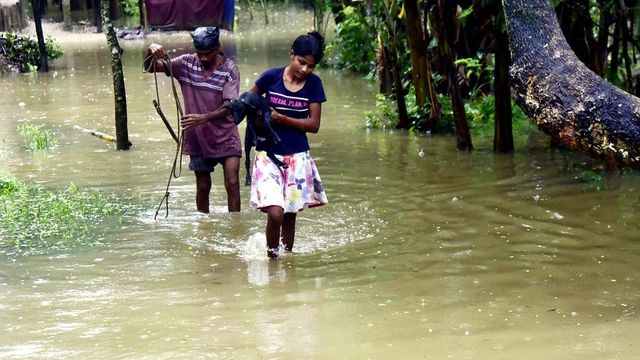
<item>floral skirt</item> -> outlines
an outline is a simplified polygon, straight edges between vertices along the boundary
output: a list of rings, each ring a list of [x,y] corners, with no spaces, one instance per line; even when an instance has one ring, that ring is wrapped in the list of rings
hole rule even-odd
[[[319,174],[314,161],[308,151],[284,156],[274,155],[288,166],[286,170],[275,165],[264,151],[257,151],[253,163],[250,204],[252,208],[262,209],[271,206],[279,206],[283,208],[285,213],[295,213],[304,209],[323,205],[328,202]]]

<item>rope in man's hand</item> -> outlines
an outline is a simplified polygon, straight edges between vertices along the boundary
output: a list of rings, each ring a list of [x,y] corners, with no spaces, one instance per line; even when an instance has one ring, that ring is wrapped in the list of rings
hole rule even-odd
[[[180,130],[177,136],[169,122],[166,118],[161,108],[156,68],[156,58],[152,53],[145,58],[143,64],[150,63],[148,67],[143,70],[146,72],[153,72],[156,97],[153,101],[153,105],[176,143],[176,150],[173,163],[166,186],[165,193],[157,208],[153,219],[156,220],[162,205],[165,204],[166,208],[165,219],[169,214],[169,187],[173,178],[179,178],[182,173],[182,151],[184,130],[180,128],[180,120],[183,115],[183,110],[178,95],[171,64],[171,60],[166,53],[161,61],[164,61],[165,67],[171,80],[172,92],[176,107],[177,126]]]

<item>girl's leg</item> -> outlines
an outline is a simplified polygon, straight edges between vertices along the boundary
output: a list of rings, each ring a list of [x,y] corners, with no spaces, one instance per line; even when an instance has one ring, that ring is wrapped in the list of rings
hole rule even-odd
[[[292,251],[293,246],[295,238],[295,229],[296,217],[297,213],[287,213],[283,215],[282,230],[282,240],[286,250],[288,251]]]
[[[211,176],[209,172],[195,171],[196,181],[196,203],[198,211],[204,213],[209,213],[209,196],[212,184],[211,180]]]
[[[267,253],[270,258],[276,258],[279,245],[280,241],[280,231],[282,226],[283,220],[283,215],[284,211],[282,207],[276,206],[270,206],[265,209],[268,217],[266,227]]]

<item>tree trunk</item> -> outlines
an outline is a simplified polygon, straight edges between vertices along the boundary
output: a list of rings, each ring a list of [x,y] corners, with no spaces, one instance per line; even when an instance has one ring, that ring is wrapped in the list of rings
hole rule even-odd
[[[389,60],[389,51],[387,45],[382,45],[378,52],[376,60],[376,65],[379,82],[379,91],[381,94],[388,95],[392,93],[392,77],[390,69]]]
[[[512,117],[511,94],[509,79],[509,73],[510,57],[507,34],[502,31],[503,26],[497,26],[495,30],[497,42],[495,57],[494,80],[495,113],[493,152],[505,153],[512,152],[514,149],[512,126]]]
[[[138,0],[139,16],[139,22],[141,26],[143,26],[146,30],[147,26],[146,21],[146,15],[145,17],[146,10],[144,4],[144,0]]]
[[[110,11],[109,1],[103,1],[102,6],[102,22],[104,25],[104,31],[108,42],[111,56],[112,74],[114,87],[115,109],[116,145],[118,150],[128,150],[132,145],[129,141],[128,137],[127,118],[127,111],[126,96],[123,71],[121,58],[122,50],[119,45],[115,31],[109,15]]]
[[[409,125],[404,89],[398,58],[398,44],[397,23],[396,21],[398,4],[396,0],[385,0],[381,2],[385,8],[385,17],[384,21],[389,39],[389,43],[387,63],[392,77],[395,97],[398,113],[398,122],[395,128],[407,129]]]
[[[584,152],[595,158],[602,159],[615,166],[627,165],[640,169],[640,100],[608,83],[587,68],[572,51],[563,36],[549,0],[503,0],[512,50],[511,83],[516,102],[531,119],[547,134],[564,146]]]
[[[437,0],[436,5],[432,8],[434,19],[434,26],[436,29],[438,40],[438,50],[444,71],[444,75],[447,79],[450,98],[453,112],[458,150],[465,150],[469,151],[473,149],[472,143],[463,102],[461,90],[457,80],[458,76],[457,70],[454,63],[456,59],[454,39],[458,28],[456,13],[457,6],[454,2],[442,0]]]
[[[435,129],[435,122],[440,116],[440,103],[437,97],[436,92],[431,80],[431,72],[427,41],[420,8],[417,0],[404,0],[405,11],[407,16],[407,29],[409,41],[410,55],[412,66],[412,77],[415,89],[416,104],[420,107],[425,107],[428,95],[430,99],[431,111],[428,119],[426,119],[425,125],[426,129],[431,131]]]
[[[72,28],[71,11],[71,0],[62,0],[63,23],[63,27],[65,30],[69,30]]]
[[[108,4],[110,0],[93,0],[94,20],[94,22],[96,26],[96,32],[100,34],[103,30],[103,19],[101,15],[102,3],[106,1]]]
[[[37,70],[44,72],[49,72],[48,59],[45,41],[43,33],[42,24],[42,18],[43,0],[32,0],[32,8],[34,16],[34,19],[39,48],[40,58],[40,68]]]

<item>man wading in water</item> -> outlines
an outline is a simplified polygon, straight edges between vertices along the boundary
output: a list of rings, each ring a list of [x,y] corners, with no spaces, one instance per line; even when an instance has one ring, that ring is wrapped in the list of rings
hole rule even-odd
[[[191,34],[196,52],[191,54],[185,54],[170,60],[162,46],[153,42],[148,49],[144,67],[150,72],[164,72],[168,77],[172,74],[179,81],[184,100],[185,115],[181,118],[180,123],[184,131],[183,153],[190,156],[189,168],[195,172],[196,180],[196,200],[197,210],[203,213],[209,213],[209,196],[211,188],[211,174],[217,164],[222,164],[229,212],[240,212],[239,170],[241,153],[239,132],[226,107],[229,101],[239,97],[239,73],[236,65],[220,51],[219,30],[215,27],[199,27]]]

